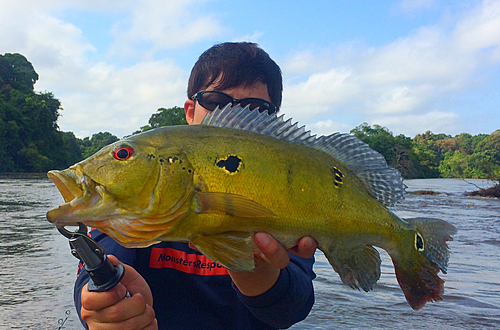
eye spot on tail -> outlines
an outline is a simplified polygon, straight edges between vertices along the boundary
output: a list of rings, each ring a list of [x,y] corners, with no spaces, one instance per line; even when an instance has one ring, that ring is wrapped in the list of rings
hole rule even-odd
[[[415,237],[415,248],[416,250],[421,252],[424,251],[425,247],[424,244],[424,240],[420,233],[416,232]]]
[[[331,169],[331,171],[334,176],[334,183],[336,188],[340,188],[340,187],[343,183],[344,174],[337,168],[335,167]]]
[[[240,170],[242,165],[242,161],[238,156],[234,155],[229,155],[227,158],[223,159],[219,159],[216,163],[217,166],[224,170],[229,174],[234,174]]]

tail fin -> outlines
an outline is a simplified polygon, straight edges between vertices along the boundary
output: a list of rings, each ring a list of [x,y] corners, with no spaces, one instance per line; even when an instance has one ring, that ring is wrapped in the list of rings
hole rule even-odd
[[[415,235],[413,245],[409,251],[408,247],[404,247],[398,258],[393,258],[397,279],[403,291],[408,302],[413,309],[417,310],[421,308],[429,301],[441,301],[444,290],[444,280],[438,277],[439,270],[446,274],[449,257],[449,250],[446,242],[452,240],[451,235],[456,233],[456,228],[450,224],[442,220],[435,219],[416,218],[404,220],[414,227],[414,231]]]

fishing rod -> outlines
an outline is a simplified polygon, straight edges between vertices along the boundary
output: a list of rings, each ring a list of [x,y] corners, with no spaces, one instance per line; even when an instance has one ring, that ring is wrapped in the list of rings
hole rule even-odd
[[[77,231],[69,231],[63,226],[57,226],[57,230],[68,239],[71,247],[71,252],[74,256],[85,264],[85,269],[90,277],[88,284],[88,290],[92,292],[104,292],[110,290],[120,282],[124,275],[125,270],[123,265],[114,266],[106,256],[104,248],[88,235],[86,226],[82,223],[78,223],[79,227]]]

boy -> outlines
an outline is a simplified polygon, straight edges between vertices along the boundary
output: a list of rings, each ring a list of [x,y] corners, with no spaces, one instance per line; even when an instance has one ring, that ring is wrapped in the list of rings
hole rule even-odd
[[[209,270],[190,266],[211,261],[184,243],[163,242],[144,249],[126,249],[104,234],[95,230],[90,233],[105,249],[107,253],[117,257],[109,257],[113,263],[124,262],[126,269],[125,275],[120,285],[105,293],[93,293],[87,291],[88,274],[80,272],[75,285],[75,303],[79,314],[90,329],[188,329],[272,329],[288,327],[306,317],[314,302],[312,280],[315,276],[312,270],[313,256],[316,246],[315,241],[308,237],[302,238],[296,247],[287,252],[271,235],[256,232],[254,240],[256,245],[262,252],[255,256],[256,267],[253,273],[239,273],[216,267]],[[282,81],[280,69],[267,53],[253,43],[223,43],[213,47],[203,53],[193,68],[188,85],[188,99],[184,104],[188,124],[198,124],[207,113],[228,103],[250,104],[251,110],[259,106],[259,111],[278,112],[282,98]],[[162,255],[169,262],[160,262],[157,255]],[[124,300],[127,291],[133,295]]]

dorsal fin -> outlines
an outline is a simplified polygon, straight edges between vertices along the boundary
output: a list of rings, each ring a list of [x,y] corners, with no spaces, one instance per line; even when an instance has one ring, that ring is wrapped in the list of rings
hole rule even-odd
[[[392,206],[403,197],[405,186],[399,171],[389,166],[383,156],[355,137],[346,133],[334,133],[328,136],[321,136],[311,135],[310,131],[306,131],[305,126],[298,127],[297,123],[292,124],[291,118],[285,121],[283,116],[268,115],[267,111],[260,112],[256,109],[250,111],[249,106],[243,108],[238,104],[233,107],[229,104],[223,108],[217,108],[205,116],[201,123],[208,126],[229,128],[243,130],[269,136],[289,142],[305,145],[327,153],[347,166],[359,177],[369,192],[383,204],[387,206]]]

